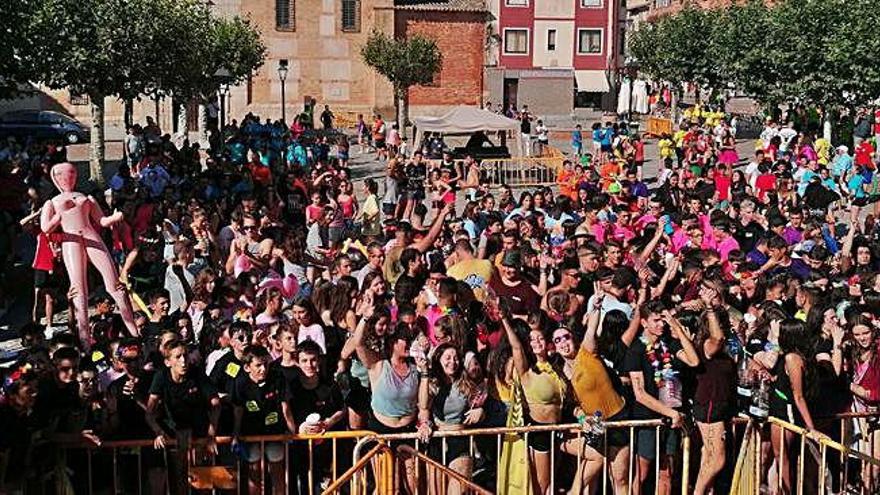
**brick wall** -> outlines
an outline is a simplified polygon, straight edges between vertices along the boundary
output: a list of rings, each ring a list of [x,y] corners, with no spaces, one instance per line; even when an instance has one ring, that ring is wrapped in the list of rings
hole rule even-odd
[[[414,87],[410,89],[410,106],[415,107],[433,107],[431,113],[438,107],[458,105],[480,105],[483,89],[483,77],[486,31],[486,21],[484,13],[461,12],[413,11],[397,10],[395,31],[398,36],[411,36],[417,34],[434,39],[443,54],[443,65],[434,85]]]

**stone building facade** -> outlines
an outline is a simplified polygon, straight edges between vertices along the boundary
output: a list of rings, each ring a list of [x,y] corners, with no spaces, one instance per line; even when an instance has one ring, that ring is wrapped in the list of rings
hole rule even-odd
[[[217,15],[237,15],[251,19],[260,32],[267,47],[267,61],[248,80],[230,89],[224,100],[228,121],[251,112],[263,118],[279,119],[282,115],[282,85],[278,70],[280,64],[288,68],[284,88],[284,108],[288,122],[303,109],[304,101],[314,99],[319,107],[329,105],[343,123],[352,122],[359,112],[367,118],[375,111],[392,120],[394,104],[390,83],[361,61],[360,48],[373,30],[402,37],[418,33],[435,39],[443,52],[444,66],[431,86],[412,88],[410,96],[411,115],[438,114],[455,105],[480,105],[483,100],[487,11],[484,0],[439,0],[428,2],[420,0],[213,0],[211,7]],[[61,111],[88,125],[90,112],[89,100],[64,90],[56,91],[37,86],[33,96],[0,102],[0,112],[23,109],[47,109]],[[198,129],[198,114],[205,109],[192,101],[187,106],[186,119],[179,118],[180,113],[168,96],[157,101],[146,98],[134,104],[134,121],[143,123],[147,115],[155,118],[164,132],[178,133],[185,126],[191,133]],[[105,102],[106,129],[108,139],[120,139],[123,135],[124,104],[119,100],[109,96]]]

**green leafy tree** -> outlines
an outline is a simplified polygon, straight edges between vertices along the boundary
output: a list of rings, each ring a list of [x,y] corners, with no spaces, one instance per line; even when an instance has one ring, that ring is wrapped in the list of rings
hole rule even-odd
[[[732,85],[771,107],[789,101],[829,107],[851,107],[880,99],[880,67],[876,63],[880,39],[875,33],[880,21],[880,11],[873,0],[787,0],[768,5],[760,0],[748,0],[734,3],[726,8],[710,10],[696,9],[688,5],[679,13],[662,18],[632,34],[630,48],[645,73],[657,79],[678,83],[693,82],[717,88]]]
[[[767,104],[784,100],[780,80],[780,66],[773,57],[767,55],[776,48],[772,39],[767,33],[771,26],[770,12],[761,0],[751,0],[744,3],[738,3],[726,9],[719,11],[713,37],[714,50],[707,55],[715,57],[720,66],[721,77],[727,85],[731,85],[755,97],[759,102]]]
[[[59,89],[66,88],[72,92],[89,95],[91,111],[90,178],[103,186],[104,136],[104,98],[113,95],[127,96],[140,94],[155,86],[155,78],[161,76],[151,64],[157,57],[157,53],[174,52],[177,41],[160,37],[162,23],[166,18],[167,0],[153,2],[121,0],[43,0],[35,13],[32,24],[33,32],[42,45],[41,56],[34,59],[38,78],[51,88]]]
[[[675,83],[692,82],[704,85],[716,86],[723,82],[724,76],[717,60],[707,55],[717,49],[713,38],[717,28],[717,13],[686,5],[684,9],[675,15],[663,17],[656,22],[640,29],[633,34],[630,43],[631,53],[637,60],[642,70],[654,77]]]
[[[249,20],[240,17],[218,18],[212,17],[207,9],[195,9],[195,16],[176,15],[172,17],[178,22],[174,27],[174,33],[168,33],[181,41],[180,46],[181,51],[176,58],[177,69],[168,74],[166,80],[159,83],[159,87],[171,93],[181,105],[179,109],[181,129],[185,129],[187,118],[185,102],[193,99],[204,103],[217,92],[219,82],[214,75],[218,69],[223,68],[229,73],[228,84],[238,84],[264,64],[267,50],[259,32]]]
[[[90,174],[93,181],[103,185],[104,137],[104,97],[113,96],[128,99],[161,91],[174,93],[185,97],[205,92],[220,60],[238,81],[263,62],[265,51],[258,34],[248,22],[240,19],[213,19],[204,2],[197,0],[40,0],[29,25],[31,34],[39,43],[39,56],[33,58],[35,78],[50,87],[88,95],[91,102]]]
[[[0,19],[3,19],[3,24],[0,28],[0,98],[10,98],[19,95],[33,77],[31,62],[34,46],[34,40],[29,31],[29,22],[36,8],[37,0],[0,1]]]
[[[364,62],[386,78],[392,84],[395,100],[395,107],[398,121],[403,131],[408,120],[408,91],[411,86],[431,84],[442,65],[442,54],[435,41],[418,35],[405,39],[395,39],[377,31],[373,31],[361,49],[361,56]]]

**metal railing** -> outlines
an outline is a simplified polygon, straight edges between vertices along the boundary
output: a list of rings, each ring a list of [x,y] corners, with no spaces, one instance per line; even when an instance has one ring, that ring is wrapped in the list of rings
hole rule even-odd
[[[166,467],[175,466],[182,473],[185,491],[223,489],[245,494],[248,480],[246,463],[230,450],[221,452],[219,456],[196,455],[203,452],[208,442],[206,438],[190,439],[184,436],[168,440],[164,451],[146,452],[154,449],[152,440],[103,441],[100,446],[90,445],[63,446],[67,458],[83,453],[88,470],[85,475],[84,484],[89,493],[95,493],[96,482],[110,490],[114,494],[143,494],[146,482],[144,456],[154,454],[162,456]],[[296,481],[295,477],[304,473],[309,492],[313,493],[322,480],[318,468],[329,467],[329,477],[331,481],[338,479],[340,468],[349,464],[339,456],[343,442],[349,444],[346,452],[351,450],[355,441],[374,434],[368,431],[342,431],[313,435],[298,434],[293,435],[241,436],[239,442],[253,448],[259,448],[260,486],[267,487],[268,464],[266,458],[267,444],[283,444],[284,486],[288,487]],[[120,461],[133,461],[136,468],[135,480],[124,481],[120,475]],[[316,462],[316,446],[328,443],[329,447],[330,466],[319,466]],[[95,459],[102,455],[111,468],[108,472],[96,472]],[[173,486],[171,476],[166,472],[163,477],[167,493],[179,493],[181,489]],[[229,446],[233,443],[233,437],[216,437],[215,442],[218,447]],[[292,461],[292,448],[297,446],[303,447],[304,459],[298,457]],[[307,470],[293,469],[298,462],[307,462]],[[56,485],[63,480],[53,480]],[[56,493],[50,489],[44,493]]]
[[[550,431],[550,452],[557,452],[563,442],[575,440],[586,443],[586,434],[580,424],[564,424],[434,431],[433,441],[441,443],[440,456],[423,455],[424,445],[415,433],[379,435],[369,431],[328,432],[322,435],[282,435],[243,437],[239,440],[259,449],[260,487],[267,487],[266,444],[281,443],[284,447],[284,488],[296,482],[306,486],[309,493],[317,493],[319,486],[325,494],[338,493],[347,487],[350,494],[392,493],[398,485],[400,455],[414,460],[419,467],[415,472],[417,487],[421,471],[431,469],[446,482],[454,481],[467,493],[495,492],[493,479],[450,470],[447,455],[448,442],[466,438],[466,452],[472,460],[480,459],[488,471],[497,471],[505,440],[518,439],[528,445],[530,436]],[[874,457],[874,434],[865,431],[868,454],[853,448],[852,422],[877,417],[877,414],[846,413],[826,418],[824,432],[839,432],[839,439],[814,435],[797,426],[772,417],[767,422],[797,437],[800,443],[789,452],[782,452],[776,465],[783,465],[784,457],[799,451],[797,475],[792,484],[802,493],[804,483],[812,481],[804,473],[806,452],[812,449],[818,476],[817,493],[826,493],[830,470],[834,473],[841,489],[847,487],[852,465],[858,462],[868,471],[865,493],[871,493],[875,484],[874,469],[880,467],[880,460]],[[141,493],[146,487],[144,456],[152,454],[152,440],[106,441],[99,446],[64,446],[67,459],[80,460],[85,467],[78,475],[89,493],[95,493],[95,482],[108,493]],[[187,439],[184,434],[180,440],[171,440],[163,455],[166,467],[181,461],[186,491],[193,489],[230,489],[240,493],[247,489],[247,466],[228,451],[199,464],[192,453],[206,446],[207,439]],[[612,473],[608,434],[596,448],[601,455],[601,469],[591,482],[597,484],[593,493],[630,495],[637,480],[649,478],[651,473],[639,473],[636,456],[637,436],[640,429],[655,429],[653,482],[658,483],[660,475],[661,433],[669,428],[660,420],[604,422],[606,431],[624,430],[628,449],[625,473]],[[736,465],[732,494],[757,494],[767,475],[767,463],[762,464],[762,424],[735,418],[733,428],[746,427]],[[685,430],[674,464],[682,495],[691,493],[691,438]],[[550,488],[554,494],[557,487],[557,455],[550,457]],[[586,466],[586,450],[582,448],[568,458]],[[838,453],[840,468],[829,469],[829,448]],[[226,446],[233,442],[231,437],[217,437],[216,444]],[[167,493],[179,493],[178,487],[172,491],[171,476],[166,473]],[[530,469],[529,448],[524,448],[524,465]],[[776,486],[782,489],[782,477],[777,474]],[[120,471],[123,463],[127,469],[122,477]],[[56,493],[51,487],[41,493]],[[326,450],[316,454],[316,446]],[[593,455],[590,462],[600,462]],[[403,440],[411,445],[399,445]]]
[[[562,165],[565,157],[560,155],[545,157],[524,157],[501,159],[485,159],[480,162],[481,178],[492,187],[504,185],[515,187],[550,185],[555,183],[558,174],[562,169]]]
[[[585,432],[579,423],[555,425],[536,425],[515,427],[482,428],[434,432],[433,437],[442,441],[440,464],[447,465],[446,450],[448,438],[468,438],[468,451],[472,458],[476,450],[475,445],[480,437],[495,437],[495,461],[501,459],[503,439],[506,435],[518,435],[527,446],[530,435],[545,432],[570,434],[575,439],[585,442]],[[655,429],[655,442],[654,483],[660,478],[661,429],[669,429],[664,422],[659,420],[637,420],[604,422],[606,431],[617,429],[628,429],[627,489],[625,493],[629,495],[633,493],[634,476],[638,474],[638,466],[635,453],[637,430],[647,428]],[[360,460],[360,452],[374,441],[385,445],[391,442],[413,441],[415,451],[419,451],[423,444],[416,433],[401,433],[403,434],[373,435],[361,439],[355,447],[354,454],[355,464]],[[603,495],[615,493],[607,475],[609,468],[608,460],[609,448],[606,435],[602,447],[602,476],[595,481],[601,484],[601,490],[597,492]],[[681,454],[681,467],[682,479],[689,480],[690,448],[690,436],[685,433],[682,437]],[[367,495],[366,479],[355,476],[351,494]],[[556,493],[556,455],[550,455],[550,493]],[[585,461],[585,448],[580,448],[576,457],[576,466]],[[558,447],[556,436],[551,434],[550,439],[550,452],[556,452]],[[682,495],[690,494],[689,483],[682,483],[681,490]],[[524,455],[525,466],[530,466],[528,447]],[[526,477],[526,487],[531,483],[531,477]],[[418,483],[419,472],[415,471]],[[495,491],[493,485],[490,491]]]
[[[803,495],[806,486],[811,492],[821,495],[828,493],[828,485],[834,481],[829,465],[832,460],[828,453],[828,448],[838,453],[838,469],[833,472],[837,478],[837,493],[846,493],[850,480],[849,474],[852,461],[860,462],[863,469],[861,493],[871,494],[879,492],[873,473],[880,465],[880,459],[852,447],[852,422],[877,417],[877,413],[843,413],[824,418],[817,418],[818,424],[825,420],[824,432],[818,434],[776,417],[769,417],[764,424],[751,420],[737,418],[734,423],[746,425],[734,471],[730,495],[749,495],[762,493],[762,487],[775,484],[776,493],[795,493]],[[771,464],[764,457],[762,449],[768,438],[761,434],[769,427],[772,436],[778,434],[779,450],[778,455]],[[791,468],[786,461],[788,457],[797,455],[794,477],[786,487],[784,480],[791,475]],[[868,432],[867,444],[869,452],[874,452],[874,432]],[[809,463],[817,472],[804,473]],[[827,436],[839,432],[839,441]],[[809,484],[816,480],[815,489]],[[837,428],[832,425],[835,421],[839,423]],[[779,431],[775,434],[772,427],[776,427]],[[769,478],[775,475],[775,483]],[[788,436],[792,437],[790,441],[785,441]]]

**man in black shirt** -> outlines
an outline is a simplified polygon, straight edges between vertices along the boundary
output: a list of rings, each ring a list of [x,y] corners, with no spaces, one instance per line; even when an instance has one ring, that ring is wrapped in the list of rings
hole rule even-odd
[[[329,431],[345,430],[345,406],[342,394],[336,382],[321,375],[319,371],[322,354],[320,346],[313,341],[305,340],[297,346],[298,363],[300,370],[299,377],[291,383],[291,402],[290,407],[293,418],[301,434],[319,434]],[[314,466],[332,467],[332,444],[326,442],[314,444],[313,450]],[[296,463],[295,468],[301,493],[308,493],[308,478],[307,463]],[[293,450],[295,456],[307,458],[308,453],[301,441]],[[337,452],[337,459],[345,459],[351,457]],[[317,486],[321,481],[320,477],[313,481]],[[350,445],[344,444],[342,448],[347,449]]]
[[[320,373],[320,362],[322,355],[321,347],[313,341],[306,340],[297,345],[297,356],[300,372],[296,380],[291,383],[291,412],[295,423],[299,425],[299,432],[306,434],[319,434],[326,431],[341,430],[345,428],[344,420],[344,403],[341,392],[336,382],[322,377]],[[317,414],[321,419],[316,423],[305,421],[311,414]]]
[[[631,413],[633,419],[652,419],[662,416],[670,418],[672,428],[679,428],[682,424],[682,415],[675,407],[682,407],[681,398],[682,384],[675,367],[684,365],[694,367],[699,364],[699,357],[690,338],[675,318],[668,312],[660,301],[651,301],[641,308],[642,337],[632,342],[623,363],[623,372],[628,373],[636,400]],[[659,461],[660,478],[657,485],[666,484],[669,493],[671,458],[677,450],[678,436],[669,431],[661,441],[661,459],[655,459],[656,427],[639,428],[636,446],[639,465],[639,478],[635,480],[634,493],[641,493],[640,488],[650,471],[652,461]]]
[[[231,350],[218,359],[210,373],[210,379],[222,397],[231,394],[231,390],[235,379],[237,379],[242,369],[243,364],[244,350],[251,338],[251,330],[250,325],[246,322],[240,321],[232,323],[229,329],[229,344]]]
[[[124,374],[109,385],[107,389],[107,411],[111,432],[111,438],[121,439],[153,439],[152,431],[146,420],[145,413],[154,373],[144,369],[144,354],[137,339],[125,339],[119,343],[112,357],[114,368],[121,370]],[[137,491],[137,468],[139,463],[147,470],[150,486],[164,486],[163,458],[153,449],[146,448],[139,451],[140,460],[129,455],[119,455],[119,468],[122,474],[123,491]]]
[[[418,150],[414,152],[412,159],[405,167],[405,172],[407,179],[407,184],[406,189],[409,201],[420,202],[425,199],[425,183],[427,176],[427,166],[423,159],[423,153]]]
[[[244,373],[240,373],[232,388],[231,398],[234,408],[233,451],[241,450],[242,457],[249,465],[249,485],[253,493],[263,493],[261,455],[265,455],[275,493],[283,493],[284,481],[284,445],[279,442],[241,444],[238,439],[240,435],[274,435],[288,433],[295,433],[296,429],[289,405],[289,388],[280,375],[269,373],[270,355],[266,348],[256,345],[250,345],[244,350],[243,359]]]
[[[107,406],[110,425],[115,437],[129,439],[140,439],[153,438],[152,432],[146,421],[145,412],[154,373],[143,369],[143,354],[140,345],[136,339],[126,339],[120,342],[113,358],[114,366],[125,374],[109,384],[107,391]]]
[[[738,217],[734,223],[734,231],[733,236],[737,241],[742,252],[747,253],[751,252],[755,247],[758,241],[766,232],[761,223],[762,218],[755,214],[755,203],[750,199],[744,199],[740,204]]]
[[[320,120],[323,126],[324,130],[332,130],[333,124],[334,115],[330,109],[329,105],[325,105],[325,107],[320,116]]]
[[[189,369],[186,360],[187,348],[183,341],[175,339],[163,345],[162,352],[164,356],[165,368],[156,372],[149,393],[146,409],[146,421],[155,434],[154,445],[155,449],[165,449],[169,439],[169,433],[173,432],[178,442],[176,456],[169,458],[170,475],[174,481],[169,483],[173,493],[185,493],[187,484],[186,475],[183,471],[190,448],[189,438],[207,438],[207,449],[209,453],[216,455],[218,450],[215,441],[220,408],[220,399],[211,382],[200,372]],[[162,413],[158,412],[161,405],[165,407]],[[163,421],[160,425],[160,415]]]

